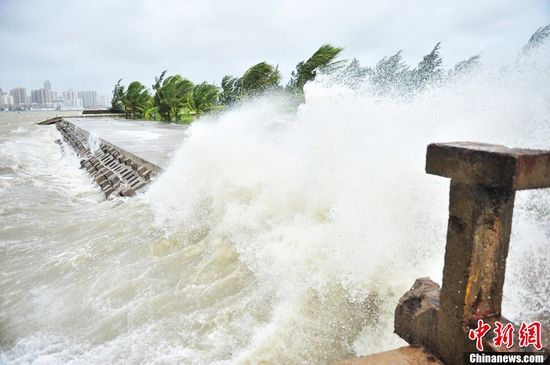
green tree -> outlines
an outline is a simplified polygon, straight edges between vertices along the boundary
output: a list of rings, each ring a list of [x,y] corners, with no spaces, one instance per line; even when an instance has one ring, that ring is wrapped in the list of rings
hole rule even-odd
[[[127,89],[124,95],[122,100],[127,118],[135,119],[139,117],[143,117],[145,111],[147,107],[147,103],[150,98],[149,92],[144,85],[137,81],[134,81],[128,85]]]
[[[427,84],[435,82],[441,81],[443,73],[442,64],[442,59],[440,55],[440,42],[438,42],[429,54],[425,55],[422,60],[412,72],[411,77],[412,86],[414,90],[418,91],[424,88]]]
[[[364,82],[367,78],[372,76],[373,72],[371,68],[367,67],[363,67],[358,60],[354,58],[343,68],[337,72],[333,74],[336,80],[337,80],[352,88],[356,88]]]
[[[146,104],[144,112],[144,118],[148,120],[154,120],[159,121],[160,119],[160,115],[158,109],[159,108],[154,105],[154,99],[153,97],[149,97]]]
[[[185,123],[190,123],[198,117],[206,113],[221,109],[220,108],[219,99],[219,89],[214,85],[204,82],[195,86],[192,93],[188,95],[187,105],[179,111],[179,119]]]
[[[163,91],[161,90],[162,86],[167,70],[164,70],[160,75],[155,77],[155,84],[152,85],[152,88],[155,92],[153,99],[153,106],[160,120],[164,120],[163,117],[170,114],[170,110],[168,106],[163,99]],[[151,114],[148,110],[148,114]]]
[[[279,85],[281,77],[278,68],[265,62],[261,62],[249,68],[240,79],[240,95],[246,97],[255,96],[265,92],[266,91],[276,89]]]
[[[354,79],[363,80],[368,76],[372,74],[372,70],[368,67],[365,67],[361,66],[359,61],[355,58],[354,57],[347,65],[343,71],[343,73],[348,75]]]
[[[156,83],[152,86],[156,93],[153,99],[154,106],[157,108],[161,120],[166,121],[179,121],[179,111],[186,106],[189,96],[192,92],[194,86],[192,82],[184,78],[180,75],[175,75],[164,78],[166,71],[164,71],[159,77],[155,78]]]
[[[189,108],[195,113],[193,114],[199,115],[218,109],[219,103],[219,92],[218,88],[214,85],[204,82],[200,84],[195,86],[191,95],[188,101]]]
[[[124,106],[123,102],[125,91],[124,92],[124,87],[121,83],[122,79],[119,79],[117,83],[115,85],[113,90],[111,103],[111,107],[110,111],[115,113],[124,112]]]
[[[241,91],[241,79],[230,75],[227,75],[223,77],[221,84],[222,90],[219,96],[221,103],[225,105],[231,105],[237,102],[239,98]]]
[[[480,59],[481,56],[479,54],[473,56],[466,60],[461,61],[456,64],[453,69],[448,71],[448,77],[452,79],[452,78],[456,78],[469,73],[477,69],[481,66]]]
[[[409,67],[402,61],[401,50],[394,55],[387,57],[387,56],[378,61],[372,71],[372,74],[370,80],[376,93],[383,94],[394,91],[402,86],[410,73]]]
[[[296,67],[296,70],[292,72],[290,80],[287,86],[287,90],[301,93],[305,84],[315,78],[319,70],[326,69],[337,66],[340,62],[335,60],[344,48],[335,47],[329,44],[325,44],[320,47],[308,60],[299,62]]]

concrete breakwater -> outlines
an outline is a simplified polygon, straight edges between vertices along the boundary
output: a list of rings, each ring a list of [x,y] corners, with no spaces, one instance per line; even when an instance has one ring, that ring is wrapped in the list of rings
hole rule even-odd
[[[133,196],[137,190],[141,189],[146,186],[151,179],[152,170],[141,164],[126,153],[120,149],[103,141],[100,141],[96,150],[92,150],[93,146],[90,146],[90,133],[64,120],[60,120],[55,123],[64,140],[72,147],[81,159],[80,163],[82,168],[84,168],[88,171],[105,194],[107,198],[118,195],[121,196]],[[61,144],[60,140],[55,141]]]
[[[108,115],[83,116],[67,116],[50,118],[38,123],[40,125],[50,125],[55,124],[64,139],[74,150],[81,160],[81,166],[89,172],[108,198],[116,196],[132,196],[139,190],[144,188],[151,180],[157,174],[167,167],[175,150],[181,145],[186,133],[186,126],[167,123],[118,119]],[[60,139],[58,143],[63,146]]]

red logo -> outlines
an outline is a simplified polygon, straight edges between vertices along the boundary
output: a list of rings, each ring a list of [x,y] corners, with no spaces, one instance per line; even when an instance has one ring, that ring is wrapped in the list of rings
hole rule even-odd
[[[526,347],[532,345],[538,350],[542,349],[541,337],[542,339],[541,328],[541,324],[539,321],[535,321],[527,325],[523,321],[518,332],[519,338],[519,347]]]
[[[506,348],[510,348],[513,347],[513,343],[514,341],[513,337],[514,329],[511,323],[507,323],[504,327],[498,320],[495,324],[495,328],[494,331],[496,335],[493,339],[493,343],[498,347],[502,347],[502,345],[506,345]]]
[[[535,347],[538,351],[542,349],[542,335],[541,324],[539,321],[535,321],[528,324],[522,322],[518,331],[519,343],[519,347],[527,347],[531,345]],[[511,323],[507,323],[504,325],[498,321],[495,324],[493,342],[495,346],[500,347],[512,348],[514,344],[514,328]],[[478,351],[483,351],[483,337],[488,333],[491,328],[490,324],[486,323],[480,318],[477,323],[477,327],[470,330],[468,334],[469,340],[476,340],[476,347]]]
[[[468,335],[470,340],[476,340],[476,347],[478,351],[483,351],[483,346],[482,339],[487,333],[490,330],[491,326],[483,321],[484,320],[479,319],[478,321],[478,325],[476,329],[470,329],[469,333]]]

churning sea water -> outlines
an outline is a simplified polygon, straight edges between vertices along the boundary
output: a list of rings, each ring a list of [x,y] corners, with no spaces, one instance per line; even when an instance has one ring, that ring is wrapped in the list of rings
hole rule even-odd
[[[403,344],[392,332],[393,311],[399,298],[419,276],[429,276],[440,282],[445,242],[449,180],[424,174],[425,147],[428,143],[464,140],[504,144],[511,147],[550,148],[550,69],[547,55],[498,73],[480,72],[448,85],[427,90],[411,100],[385,98],[322,80],[306,86],[306,104],[293,114],[276,99],[261,99],[212,118],[196,122],[169,166],[144,193],[134,198],[107,200],[83,169],[71,148],[53,143],[59,136],[55,127],[34,125],[46,115],[28,112],[0,114],[0,362],[11,364],[107,363],[196,364],[323,364],[349,356],[388,349]],[[518,193],[505,287],[504,314],[512,319],[548,321],[550,284],[549,215],[550,195],[544,190]]]

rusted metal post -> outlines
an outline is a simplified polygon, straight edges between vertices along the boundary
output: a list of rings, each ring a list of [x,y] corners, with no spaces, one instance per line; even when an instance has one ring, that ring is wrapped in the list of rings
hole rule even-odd
[[[436,284],[426,278],[417,280],[411,291],[404,296],[396,309],[395,328],[396,333],[412,344],[421,344],[449,364],[462,364],[463,352],[474,351],[474,343],[468,339],[468,329],[480,318],[490,323],[498,320],[506,322],[501,316],[502,291],[511,230],[515,191],[520,190],[550,187],[550,151],[544,151],[506,148],[502,146],[474,143],[429,144],[426,159],[426,173],[451,178],[448,230],[442,288],[439,292]],[[521,350],[516,347],[509,350]]]

